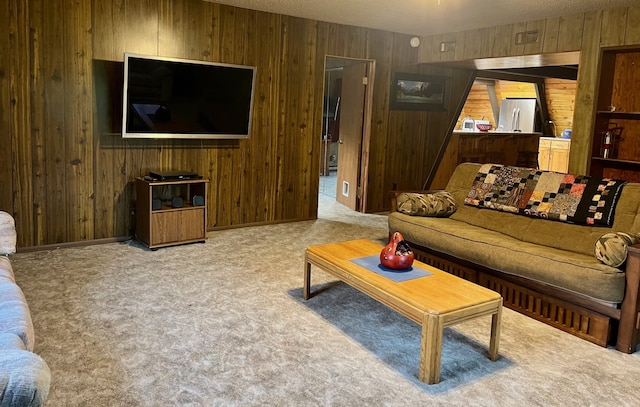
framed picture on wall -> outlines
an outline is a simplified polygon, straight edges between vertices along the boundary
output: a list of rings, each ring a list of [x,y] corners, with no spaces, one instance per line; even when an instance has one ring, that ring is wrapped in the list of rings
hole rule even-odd
[[[446,111],[446,107],[448,90],[448,78],[445,76],[396,72],[393,76],[391,84],[390,101],[390,109],[395,110],[439,111]]]

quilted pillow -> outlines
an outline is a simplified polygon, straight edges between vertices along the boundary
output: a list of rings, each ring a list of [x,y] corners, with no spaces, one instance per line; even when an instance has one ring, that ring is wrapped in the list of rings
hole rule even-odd
[[[453,197],[447,191],[441,191],[434,193],[402,193],[397,196],[397,211],[408,215],[415,216],[444,217],[448,217],[456,211],[457,207]]]
[[[607,233],[601,236],[595,243],[595,257],[603,263],[615,267],[621,267],[626,261],[628,253],[628,246],[640,243],[640,234],[632,233],[616,232],[618,233]]]

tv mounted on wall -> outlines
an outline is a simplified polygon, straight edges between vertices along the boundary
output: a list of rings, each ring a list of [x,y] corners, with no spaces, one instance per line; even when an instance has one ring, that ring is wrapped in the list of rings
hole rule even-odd
[[[251,132],[252,110],[256,67],[162,57],[128,54],[124,56],[123,113],[122,136],[126,138],[154,138],[233,139],[248,138]]]

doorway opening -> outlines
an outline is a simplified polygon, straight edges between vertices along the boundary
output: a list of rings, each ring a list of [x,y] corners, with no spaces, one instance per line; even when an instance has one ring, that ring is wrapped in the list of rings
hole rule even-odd
[[[502,99],[536,99],[536,105],[533,119],[534,133],[539,135],[539,140],[527,145],[523,155],[516,151],[514,159],[523,158],[522,166],[532,167],[561,172],[568,172],[571,139],[562,137],[565,133],[571,134],[571,128],[575,121],[575,97],[578,86],[580,51],[506,57],[487,58],[443,63],[447,67],[475,70],[476,79],[468,94],[453,132],[449,133],[438,154],[437,163],[433,168],[424,184],[424,189],[440,189],[445,187],[458,163],[469,160],[487,162],[505,163],[504,143],[489,141],[496,133],[508,133],[514,131],[510,124],[501,126],[499,110],[503,109]],[[503,122],[509,123],[515,110],[506,108]],[[511,134],[505,134],[504,141],[509,137],[515,139]],[[518,121],[519,134],[524,130]],[[517,116],[521,118],[522,111],[518,108]],[[555,155],[555,159],[551,161],[551,155]]]
[[[365,212],[369,142],[370,138],[373,81],[375,64],[372,60],[325,56],[324,81],[320,165],[319,199],[318,206],[320,211],[326,205],[341,204],[354,211]]]

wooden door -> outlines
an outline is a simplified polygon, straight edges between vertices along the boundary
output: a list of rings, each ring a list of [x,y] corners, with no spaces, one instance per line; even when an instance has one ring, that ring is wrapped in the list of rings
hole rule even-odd
[[[570,147],[570,142],[566,141],[557,141],[555,140],[550,142],[550,148],[551,154],[549,162],[549,170],[559,172],[568,173],[568,166]]]
[[[539,169],[547,171],[550,170],[551,152],[551,140],[545,140],[541,139],[539,142],[539,150],[538,159]]]
[[[367,75],[368,62],[362,62],[356,64],[345,66],[343,72],[340,113],[338,149],[337,184],[336,197],[337,201],[353,210],[359,210],[360,191],[359,190],[361,159],[365,105],[365,79]]]

